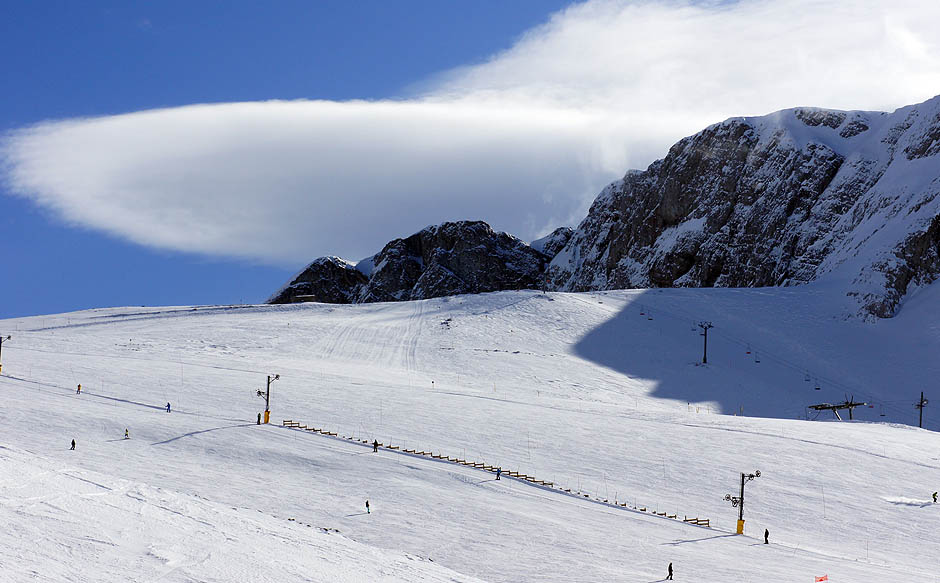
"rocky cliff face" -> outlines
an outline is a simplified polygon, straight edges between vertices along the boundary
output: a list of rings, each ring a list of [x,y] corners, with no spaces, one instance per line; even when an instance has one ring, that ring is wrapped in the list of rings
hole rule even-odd
[[[547,236],[534,241],[529,245],[533,248],[552,259],[568,242],[574,232],[570,227],[559,227]]]
[[[356,266],[338,258],[317,259],[268,301],[272,303],[290,303],[300,301],[317,301],[329,303],[350,303],[412,300],[451,295],[539,287],[542,283],[542,275],[550,257],[511,235],[493,231],[488,224],[478,221],[460,221],[429,227],[409,237],[389,242],[378,254]]]
[[[675,144],[665,158],[608,186],[596,199],[589,213],[548,268],[553,289],[576,291],[602,289],[683,286],[747,287],[801,284],[820,279],[837,280],[864,315],[891,317],[910,286],[931,283],[940,273],[940,97],[924,103],[889,113],[792,109],[761,117],[729,119]]]
[[[530,245],[479,222],[446,223],[389,243],[378,255],[357,265],[335,258],[319,258],[270,300],[274,302],[317,301],[338,303],[407,300],[466,293],[539,287],[565,291],[680,286],[752,287],[802,284],[829,280],[853,300],[854,312],[864,316],[891,317],[911,289],[933,282],[940,274],[940,101],[940,97],[890,113],[795,108],[760,117],[729,118],[675,144],[666,156],[643,171],[631,171],[604,189],[576,230],[563,227]]]
[[[301,302],[342,303],[355,303],[363,286],[367,283],[368,279],[354,264],[337,257],[323,257],[315,260],[310,264],[268,300],[269,303],[296,303]]]

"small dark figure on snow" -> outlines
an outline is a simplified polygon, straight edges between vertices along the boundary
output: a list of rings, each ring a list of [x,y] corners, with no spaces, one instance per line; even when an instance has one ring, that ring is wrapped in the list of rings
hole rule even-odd
[[[71,440],[71,445],[70,450],[75,450],[76,446],[76,443],[74,439]]]
[[[81,394],[81,390],[82,388],[81,384],[78,384],[77,387],[76,394]]]
[[[126,428],[125,430],[124,439],[129,439],[129,430]]]
[[[502,471],[500,467],[497,467],[496,472],[496,480],[500,480],[501,473]]]
[[[372,446],[373,444],[373,451],[374,453],[378,451],[378,447],[379,445],[377,441],[378,440],[374,440]]]
[[[367,514],[370,514],[370,505],[368,500],[366,500],[365,505],[367,512]]]
[[[673,580],[673,567],[671,561],[668,566],[668,573],[666,579],[667,580]]]
[[[937,503],[938,499],[938,492],[935,491],[932,496],[934,504],[935,503]]]
[[[259,412],[257,416],[257,424],[260,425],[261,423],[261,413]]]
[[[769,530],[765,528],[764,539],[764,544],[769,544]]]
[[[171,412],[171,406],[169,402],[166,405],[166,412],[169,413]]]

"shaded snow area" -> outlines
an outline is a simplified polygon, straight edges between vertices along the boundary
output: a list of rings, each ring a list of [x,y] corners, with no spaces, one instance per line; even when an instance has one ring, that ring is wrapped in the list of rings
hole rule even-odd
[[[825,575],[833,582],[934,581],[938,576],[940,506],[930,500],[940,485],[940,422],[931,403],[919,430],[913,403],[940,373],[936,284],[917,290],[897,318],[871,323],[834,319],[839,294],[815,285],[780,289],[680,289],[583,293],[504,292],[399,303],[106,309],[0,321],[4,336],[0,420],[0,581],[558,581],[652,582],[662,580],[671,561],[677,582],[792,582]],[[807,410],[807,405],[852,397],[872,404],[855,410],[855,422],[838,422]],[[745,535],[734,535],[737,510],[722,497],[739,494],[740,472],[762,471],[746,488]],[[503,467],[503,475],[422,455],[403,453],[406,448]],[[268,374],[281,376],[271,384],[271,425],[256,425]],[[285,418],[338,434],[334,436],[280,426]],[[705,366],[699,320],[711,320]],[[709,519],[710,528],[684,523],[683,517]],[[545,484],[526,482],[507,473],[533,475]],[[377,454],[362,441],[383,443]]]

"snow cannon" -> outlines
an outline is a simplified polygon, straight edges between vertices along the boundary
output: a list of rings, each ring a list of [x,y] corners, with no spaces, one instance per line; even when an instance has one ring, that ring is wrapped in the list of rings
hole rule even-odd
[[[741,535],[744,533],[744,527],[745,521],[743,517],[744,505],[745,484],[762,475],[759,470],[749,474],[741,472],[740,495],[736,496],[729,494],[725,495],[724,500],[730,502],[732,506],[738,508],[739,512],[736,528],[736,534]]]

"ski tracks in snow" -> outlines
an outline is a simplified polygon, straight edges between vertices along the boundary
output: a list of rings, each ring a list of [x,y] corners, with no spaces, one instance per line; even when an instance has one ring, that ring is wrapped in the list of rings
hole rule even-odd
[[[399,348],[400,357],[405,369],[410,372],[415,372],[417,369],[417,352],[418,342],[422,326],[422,321],[425,309],[426,302],[422,301],[414,301],[412,313],[408,320],[405,334],[402,338]]]
[[[410,372],[417,371],[417,354],[426,306],[424,301],[412,302],[412,310],[406,320],[404,334],[397,326],[387,324],[382,314],[366,313],[345,318],[323,334],[329,339],[323,344],[322,353],[324,360],[369,360],[375,363],[384,363],[393,366],[399,366]],[[377,351],[378,346],[384,347]],[[383,338],[383,342],[376,341]]]

